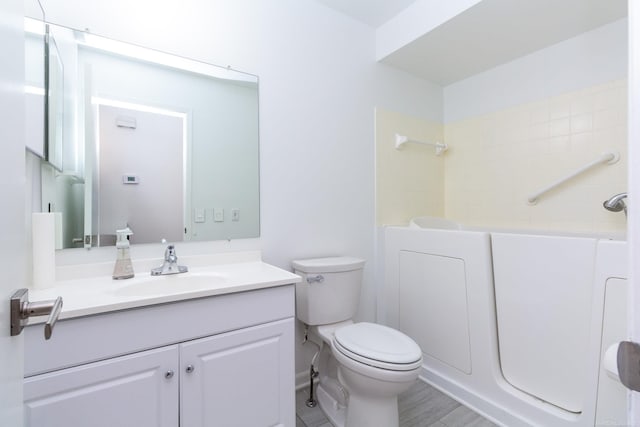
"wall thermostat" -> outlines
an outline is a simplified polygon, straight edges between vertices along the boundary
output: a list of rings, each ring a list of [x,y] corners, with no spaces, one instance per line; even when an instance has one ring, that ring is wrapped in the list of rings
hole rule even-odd
[[[123,175],[122,180],[123,180],[123,184],[139,184],[139,177],[136,175]]]

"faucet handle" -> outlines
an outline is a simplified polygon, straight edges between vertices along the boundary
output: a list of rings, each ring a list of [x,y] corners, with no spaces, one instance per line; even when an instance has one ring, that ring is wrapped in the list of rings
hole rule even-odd
[[[175,247],[173,244],[169,244],[171,245],[168,245],[165,251],[165,260],[170,261],[172,258],[177,259],[177,257],[175,251]]]
[[[184,273],[188,271],[188,268],[185,266],[180,266],[177,264],[178,260],[175,250],[175,246],[171,244],[167,246],[165,252],[163,265],[157,268],[151,269],[151,275],[162,275],[169,274]]]

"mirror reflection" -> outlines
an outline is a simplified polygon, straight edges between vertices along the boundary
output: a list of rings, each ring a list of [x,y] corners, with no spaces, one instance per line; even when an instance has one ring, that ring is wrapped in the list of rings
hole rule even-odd
[[[53,205],[63,216],[63,248],[115,245],[115,230],[128,226],[133,230],[132,243],[190,240],[214,240],[259,237],[259,206],[258,81],[256,76],[155,51],[62,27],[50,25],[55,38],[62,75],[57,96],[64,101],[60,108],[65,113],[56,120],[59,129],[49,126],[49,133],[59,132],[64,141],[60,155],[63,170],[42,177],[55,183],[43,183],[43,206]]]
[[[44,21],[44,13],[37,1],[32,1],[31,6],[32,10],[39,19],[25,18],[24,24],[25,56],[25,115],[26,119],[25,134],[25,148],[42,159],[46,159],[45,134],[45,64],[47,56],[46,43],[46,25]]]
[[[45,146],[46,159],[53,167],[59,171],[63,171],[63,128],[64,106],[64,69],[53,31],[48,24],[45,39],[45,127],[46,131]]]
[[[40,3],[36,0],[30,0],[24,4],[36,18],[25,18],[24,22],[25,58],[25,111],[26,115],[25,144],[26,149],[47,162],[57,170],[62,172],[62,155],[63,151],[62,122],[64,114],[64,90],[63,86],[64,72],[57,45],[51,27],[44,22],[44,15]]]

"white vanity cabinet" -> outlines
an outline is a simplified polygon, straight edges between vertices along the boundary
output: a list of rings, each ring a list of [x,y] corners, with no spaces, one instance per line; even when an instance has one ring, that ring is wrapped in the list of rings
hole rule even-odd
[[[26,423],[30,426],[111,426],[170,427],[178,426],[178,414],[179,379],[174,373],[178,365],[178,346],[170,346],[133,354],[26,378],[24,390]]]
[[[50,341],[43,340],[41,325],[27,327],[25,339],[25,404],[27,425],[34,427],[63,426],[162,426],[248,426],[295,426],[294,377],[294,287],[287,285],[271,288],[165,304],[59,321]]]
[[[295,426],[294,396],[289,392],[295,389],[285,373],[293,370],[293,359],[282,355],[292,351],[288,346],[293,343],[293,318],[185,343],[180,346],[181,384],[180,400],[181,416],[181,426],[218,426],[223,427],[242,426]]]

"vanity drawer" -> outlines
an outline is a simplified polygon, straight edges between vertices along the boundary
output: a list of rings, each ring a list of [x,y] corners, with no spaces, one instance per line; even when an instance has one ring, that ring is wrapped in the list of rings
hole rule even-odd
[[[25,327],[25,377],[158,347],[292,317],[295,313],[294,285],[286,285],[277,287],[144,307],[59,321],[50,340],[44,340],[42,324]]]

